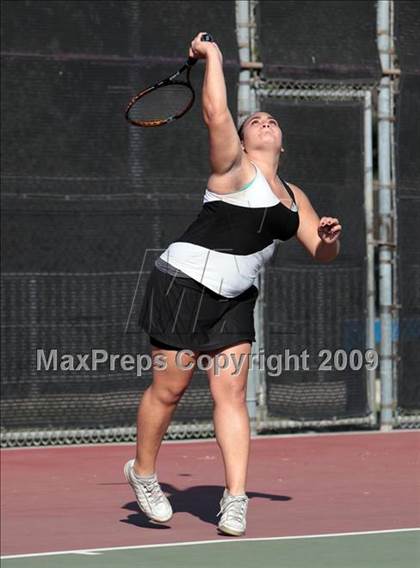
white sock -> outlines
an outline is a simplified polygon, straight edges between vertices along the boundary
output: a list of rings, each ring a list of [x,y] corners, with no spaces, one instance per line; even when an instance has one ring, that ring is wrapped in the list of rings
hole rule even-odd
[[[241,496],[240,497],[246,496],[246,494],[245,493],[238,495],[232,495],[227,489],[227,492],[228,496],[235,497]]]
[[[135,471],[133,467],[133,473],[136,478],[140,480],[145,481],[151,480],[154,478],[155,474],[152,474],[148,476],[141,476],[137,473]]]

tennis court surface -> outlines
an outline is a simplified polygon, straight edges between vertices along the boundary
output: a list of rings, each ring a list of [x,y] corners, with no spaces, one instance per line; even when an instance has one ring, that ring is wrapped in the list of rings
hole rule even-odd
[[[125,482],[122,470],[125,461],[133,456],[133,444],[13,449],[2,451],[2,566],[19,568],[52,567],[184,567],[200,566],[283,567],[404,567],[411,568],[420,565],[420,431],[402,431],[389,433],[346,433],[259,437],[252,440],[247,492],[250,498],[246,536],[237,538],[220,535],[217,530],[218,505],[223,489],[223,464],[216,441],[164,442],[159,455],[158,474],[162,488],[171,500],[175,516],[166,524],[153,524],[139,511],[130,487]]]

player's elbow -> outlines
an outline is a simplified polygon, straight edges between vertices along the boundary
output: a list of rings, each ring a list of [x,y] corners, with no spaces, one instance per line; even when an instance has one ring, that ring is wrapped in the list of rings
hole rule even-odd
[[[203,106],[203,115],[204,121],[208,128],[215,127],[219,127],[225,123],[227,124],[229,121],[229,111],[227,107],[223,105],[219,106],[212,104],[213,105]]]

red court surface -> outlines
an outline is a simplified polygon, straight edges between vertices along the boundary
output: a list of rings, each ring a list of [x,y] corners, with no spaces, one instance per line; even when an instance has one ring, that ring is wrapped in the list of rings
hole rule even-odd
[[[2,555],[164,543],[233,538],[217,534],[217,515],[224,484],[223,462],[216,441],[164,442],[159,455],[157,472],[162,487],[170,499],[175,513],[170,522],[164,525],[153,524],[139,511],[131,489],[124,480],[123,464],[134,455],[134,445],[115,445],[14,449],[2,451]],[[420,527],[420,430],[386,433],[355,433],[349,434],[260,437],[252,440],[247,492],[250,497],[246,538],[271,537]]]

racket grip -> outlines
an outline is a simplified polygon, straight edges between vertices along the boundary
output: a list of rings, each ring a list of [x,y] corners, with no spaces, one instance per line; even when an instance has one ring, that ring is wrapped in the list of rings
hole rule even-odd
[[[213,42],[213,38],[211,34],[207,33],[203,33],[201,36],[201,41],[206,41]]]
[[[213,38],[211,34],[207,33],[203,33],[201,36],[201,41],[204,41],[213,42]],[[187,63],[190,66],[194,65],[197,61],[197,59],[193,57],[189,57]]]

